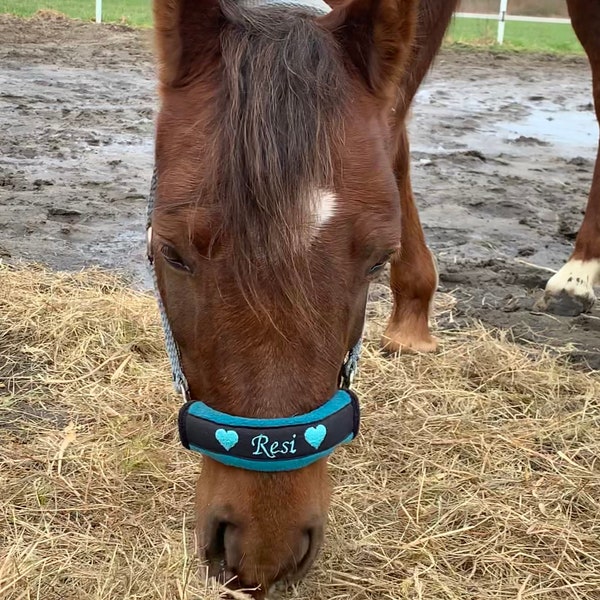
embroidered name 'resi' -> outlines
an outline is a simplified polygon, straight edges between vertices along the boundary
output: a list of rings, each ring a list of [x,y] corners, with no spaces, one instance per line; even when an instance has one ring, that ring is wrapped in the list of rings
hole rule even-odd
[[[260,434],[251,439],[251,443],[253,450],[253,456],[264,456],[271,459],[281,456],[297,454],[295,445],[296,441],[296,434],[293,435],[291,440],[281,442],[277,441],[272,442],[268,436],[264,434]]]
[[[330,455],[336,447],[351,441],[358,434],[359,414],[358,399],[348,390],[339,390],[328,402],[311,412],[290,417],[269,419],[240,417],[218,412],[200,401],[188,401],[179,412],[179,432],[181,441],[185,447],[229,466],[254,471],[272,472],[291,471],[302,468]]]

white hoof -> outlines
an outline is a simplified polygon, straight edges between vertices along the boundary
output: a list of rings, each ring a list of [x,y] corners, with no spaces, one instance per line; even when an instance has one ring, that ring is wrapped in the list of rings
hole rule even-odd
[[[565,316],[574,316],[590,310],[596,299],[593,287],[600,284],[600,259],[584,261],[576,259],[571,259],[554,275],[550,279],[546,286],[544,295],[537,303],[536,307],[546,311]]]

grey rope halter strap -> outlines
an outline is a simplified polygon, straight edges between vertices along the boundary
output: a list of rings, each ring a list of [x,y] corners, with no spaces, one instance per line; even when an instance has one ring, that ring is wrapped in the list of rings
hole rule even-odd
[[[253,9],[277,7],[286,8],[292,8],[300,9],[317,14],[326,14],[331,12],[331,7],[323,0],[238,0],[238,5],[244,8]]]
[[[364,325],[363,326],[363,330],[357,342],[350,350],[342,366],[340,378],[341,380],[341,387],[345,388],[349,388],[352,386],[355,376],[358,371],[358,366],[363,345]]]
[[[160,314],[164,335],[165,345],[171,368],[173,384],[176,392],[182,395],[185,400],[189,400],[189,386],[181,365],[181,358],[178,346],[174,338],[173,333],[166,312],[159,289],[157,279],[152,250],[152,216],[154,208],[157,190],[158,178],[156,166],[153,173],[147,205],[146,235],[147,239],[147,259],[153,282],[154,291]]]

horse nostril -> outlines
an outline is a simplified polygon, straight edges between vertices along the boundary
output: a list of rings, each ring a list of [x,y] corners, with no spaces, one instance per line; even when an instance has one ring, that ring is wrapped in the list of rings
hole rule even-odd
[[[309,569],[314,561],[321,547],[323,536],[323,526],[310,527],[304,531],[301,539],[297,556],[295,573],[291,577],[295,579],[303,577]]]
[[[205,557],[209,567],[209,577],[222,578],[226,569],[230,569],[227,563],[226,538],[228,529],[232,525],[228,522],[215,519],[209,525],[206,537],[207,543],[205,547]]]
[[[224,529],[223,536],[224,560],[227,571],[231,576],[237,576],[240,568],[242,558],[240,542],[240,529],[231,523],[227,523]]]
[[[303,534],[300,543],[297,563],[299,568],[300,567],[310,551],[312,542],[313,533],[312,529],[307,529]]]

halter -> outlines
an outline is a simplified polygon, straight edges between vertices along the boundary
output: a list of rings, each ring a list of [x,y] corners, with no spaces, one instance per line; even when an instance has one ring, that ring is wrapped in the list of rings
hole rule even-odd
[[[289,471],[299,469],[331,454],[338,445],[349,443],[358,435],[360,415],[358,399],[350,390],[357,370],[362,347],[362,333],[355,345],[349,351],[340,370],[339,389],[334,396],[314,411],[286,418],[272,419],[245,418],[216,411],[200,401],[191,399],[189,385],[182,368],[179,349],[173,335],[158,286],[152,250],[152,218],[157,190],[158,175],[154,168],[147,206],[147,257],[164,333],[166,350],[170,363],[174,388],[184,398],[184,404],[180,410],[178,419],[180,440],[184,447],[227,465],[248,470],[267,472]],[[322,0],[239,0],[243,7],[255,9],[272,6],[293,7],[317,14],[326,14],[332,9]]]

